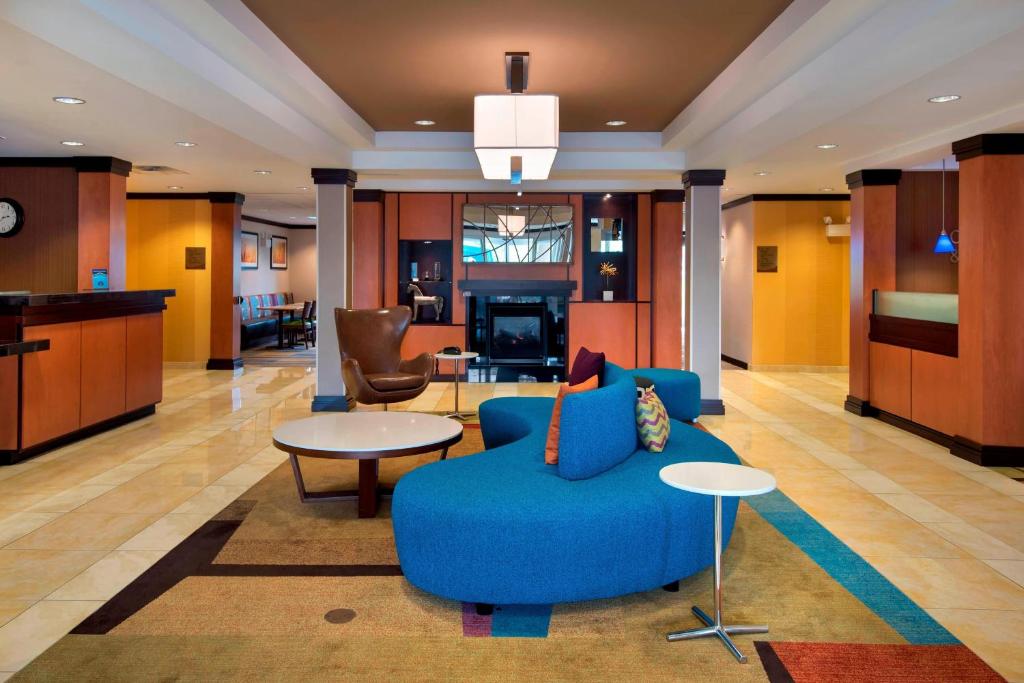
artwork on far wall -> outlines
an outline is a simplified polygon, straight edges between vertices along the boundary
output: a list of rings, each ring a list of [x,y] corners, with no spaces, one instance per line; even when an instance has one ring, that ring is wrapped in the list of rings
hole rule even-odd
[[[241,269],[258,269],[259,263],[259,235],[256,233],[241,231]]]
[[[288,237],[274,236],[271,237],[270,262],[270,269],[284,270],[288,268]]]

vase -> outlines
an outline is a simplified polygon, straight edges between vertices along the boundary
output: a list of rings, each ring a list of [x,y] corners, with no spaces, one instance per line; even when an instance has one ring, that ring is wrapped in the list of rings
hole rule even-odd
[[[603,301],[609,302],[613,300],[613,294],[614,294],[613,290],[603,290]]]

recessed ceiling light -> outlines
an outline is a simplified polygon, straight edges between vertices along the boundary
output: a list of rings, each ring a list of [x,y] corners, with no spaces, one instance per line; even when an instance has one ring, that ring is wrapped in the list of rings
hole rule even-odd
[[[819,191],[824,192],[830,192],[834,191],[834,188],[830,187],[823,187],[819,188]]]
[[[414,124],[420,126],[431,126],[435,125],[436,121],[426,119],[422,119],[414,121]]]
[[[0,142],[6,141],[8,139],[4,136],[0,136]]]
[[[765,176],[770,175],[771,172],[766,170],[759,170],[761,171],[757,171],[753,174],[756,176]]]
[[[830,150],[835,149],[839,147],[839,145],[834,143],[827,143],[823,144],[819,144],[815,146],[821,150]]]
[[[273,172],[270,170],[261,169],[257,169],[253,171],[253,172],[258,175],[269,175]]]
[[[928,101],[932,103],[943,103],[955,101],[961,99],[961,95],[950,94],[948,95],[941,95],[928,98]]]
[[[167,187],[168,190],[181,190],[183,186],[172,185]]]
[[[308,191],[310,187],[306,186],[300,186],[296,189],[303,191]]]
[[[523,193],[522,191],[517,191],[516,196],[518,197],[522,197]]]
[[[618,127],[623,126],[627,124],[627,122],[623,120],[611,120],[606,122],[606,126]]]
[[[289,219],[294,220],[298,219],[295,217],[297,216],[289,216]]]
[[[604,199],[608,199],[612,197],[613,196],[609,193],[607,193],[604,195]]]
[[[77,147],[84,146],[85,143],[79,141],[69,140],[65,140],[60,143],[65,146]]]
[[[311,216],[307,216],[307,219],[312,220],[316,220],[318,216],[312,215]]]
[[[731,191],[731,188],[727,187],[722,187],[722,191],[725,192]]]
[[[83,99],[67,96],[58,96],[52,98],[54,102],[71,105],[75,105],[84,104],[86,101]]]
[[[197,146],[197,143],[182,140],[180,141],[176,141],[175,144],[180,147],[184,147],[189,148]]]

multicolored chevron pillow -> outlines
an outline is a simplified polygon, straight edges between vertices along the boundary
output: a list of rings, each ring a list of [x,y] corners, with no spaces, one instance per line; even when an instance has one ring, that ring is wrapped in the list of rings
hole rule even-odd
[[[659,453],[663,451],[668,441],[670,430],[669,419],[664,405],[652,388],[645,388],[638,399],[636,406],[636,419],[640,440],[648,451]]]

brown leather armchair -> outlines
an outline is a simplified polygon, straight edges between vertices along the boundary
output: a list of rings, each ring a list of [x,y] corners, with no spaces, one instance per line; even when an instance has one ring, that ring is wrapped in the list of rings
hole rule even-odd
[[[434,361],[429,353],[424,353],[410,360],[402,360],[400,354],[401,345],[411,320],[411,310],[405,306],[379,309],[335,309],[336,327],[342,364],[342,374],[347,391],[361,404],[385,404],[409,400],[421,394],[427,387],[433,375]]]

